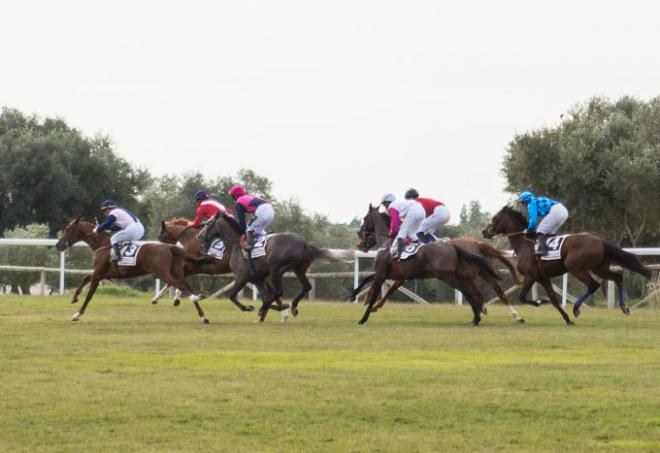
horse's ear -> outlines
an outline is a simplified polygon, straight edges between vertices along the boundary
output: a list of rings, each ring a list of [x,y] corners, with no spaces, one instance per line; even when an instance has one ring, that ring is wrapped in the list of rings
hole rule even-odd
[[[74,223],[79,223],[82,218],[82,216],[79,216],[75,218]]]
[[[372,203],[370,203],[369,206],[369,210],[372,210],[373,208]]]

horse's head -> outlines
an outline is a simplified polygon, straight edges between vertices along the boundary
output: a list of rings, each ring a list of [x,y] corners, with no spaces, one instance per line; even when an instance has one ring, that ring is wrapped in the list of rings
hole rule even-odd
[[[358,250],[365,252],[377,246],[383,245],[388,239],[387,231],[388,229],[385,220],[381,215],[377,207],[370,205],[367,213],[364,217],[357,233],[360,240],[357,245]]]
[[[522,232],[525,228],[526,222],[523,214],[512,207],[508,205],[506,205],[497,213],[493,216],[482,232],[483,237],[490,239],[495,236],[502,234],[506,234]]]
[[[62,252],[76,243],[86,238],[90,234],[92,233],[93,227],[89,223],[82,220],[82,215],[70,221],[70,222],[62,232],[55,246],[58,251]]]

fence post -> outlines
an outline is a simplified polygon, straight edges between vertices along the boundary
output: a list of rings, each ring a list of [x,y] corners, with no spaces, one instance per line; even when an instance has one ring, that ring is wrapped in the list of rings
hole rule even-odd
[[[156,278],[155,283],[155,293],[157,297],[160,292],[161,287],[161,283],[160,279]]]
[[[358,288],[359,282],[359,257],[356,255],[354,255],[354,289]]]
[[[458,305],[463,305],[463,294],[459,290],[455,289],[454,293],[455,299],[455,303]]]
[[[607,296],[608,303],[607,305],[608,309],[613,309],[615,306],[615,286],[613,281],[609,280],[608,279]]]
[[[313,277],[309,279],[312,286],[309,292],[308,297],[309,300],[315,300],[316,296],[316,287],[317,281],[316,277]]]
[[[567,302],[567,291],[568,279],[568,275],[569,274],[565,273],[562,278],[562,307],[566,308]]]
[[[45,271],[41,271],[40,274],[40,294],[41,296],[45,296],[46,291],[45,287],[46,283],[46,273]]]
[[[536,301],[539,299],[538,290],[538,284],[536,283],[535,282],[532,286],[532,298],[535,302]]]
[[[65,252],[61,252],[60,255],[60,269],[59,290],[59,294],[62,295],[64,294],[65,286]]]

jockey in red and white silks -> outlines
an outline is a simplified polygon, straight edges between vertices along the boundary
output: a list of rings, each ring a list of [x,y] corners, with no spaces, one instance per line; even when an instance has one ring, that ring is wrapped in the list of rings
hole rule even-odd
[[[425,212],[422,205],[413,200],[404,200],[396,201],[395,196],[390,193],[383,196],[381,200],[382,205],[386,208],[391,219],[390,226],[390,237],[396,238],[397,250],[396,257],[399,257],[405,240],[408,239],[414,242],[417,241],[417,231],[425,217]]]
[[[196,218],[191,222],[189,222],[189,226],[194,227],[199,227],[204,219],[208,220],[214,217],[218,213],[224,213],[226,210],[225,206],[217,200],[210,197],[206,191],[202,190],[198,190],[195,194],[195,198],[197,203]]]
[[[421,204],[424,208],[426,217],[420,226],[417,232],[418,239],[422,242],[432,242],[436,240],[433,234],[440,226],[446,224],[450,219],[450,213],[448,208],[440,201],[428,198],[423,198],[419,197],[419,193],[414,189],[409,189],[405,194],[406,200],[414,200]]]

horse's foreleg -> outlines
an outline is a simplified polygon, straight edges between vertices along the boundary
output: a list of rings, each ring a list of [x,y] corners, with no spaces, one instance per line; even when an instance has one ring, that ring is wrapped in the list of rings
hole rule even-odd
[[[352,292],[351,295],[348,300],[350,302],[355,302],[359,293],[360,293],[366,284],[370,282],[375,278],[375,274],[371,274],[363,279],[358,285]]]
[[[473,312],[473,319],[472,321],[473,325],[477,326],[480,325],[483,302],[483,296],[478,290],[472,280],[464,280],[458,284],[458,288],[463,294],[470,304]]]
[[[573,313],[576,318],[580,315],[580,307],[587,298],[597,291],[600,286],[598,282],[592,278],[588,271],[581,271],[577,272],[571,272],[571,274],[580,281],[587,286],[587,290],[575,301],[573,308]]]
[[[571,325],[574,324],[570,319],[567,313],[563,309],[553,289],[551,280],[547,278],[540,281],[541,285],[543,286],[546,292],[549,297],[552,304],[560,313],[567,325]]]
[[[71,321],[78,321],[84,313],[98,286],[101,279],[97,276],[93,275],[89,277],[91,281],[90,287],[83,303],[79,311],[74,314]]]
[[[306,269],[298,269],[294,271],[296,275],[302,286],[302,290],[293,300],[291,306],[291,311],[294,317],[298,315],[299,311],[297,307],[300,300],[310,292],[312,288],[312,285],[308,279],[306,275]]]
[[[523,281],[519,295],[519,300],[521,304],[526,304],[538,307],[542,304],[546,302],[546,301],[540,299],[535,301],[526,298],[529,292],[536,280],[530,277],[525,276]]]
[[[405,280],[398,280],[392,285],[388,288],[388,290],[381,300],[376,303],[373,308],[371,312],[377,312],[395,292],[400,287],[405,283]]]
[[[83,289],[91,279],[93,274],[89,274],[84,277],[80,283],[74,294],[72,298],[71,304],[74,304],[78,302],[80,293],[81,293]]]
[[[202,321],[202,323],[207,324],[209,323],[209,321],[202,309],[199,302],[202,298],[198,295],[194,294],[193,290],[183,278],[179,278],[173,275],[168,275],[163,278],[162,276],[159,278],[167,283],[167,284],[180,290],[183,297],[189,297]]]
[[[368,297],[365,303],[366,303],[367,307],[363,316],[358,323],[358,324],[362,325],[366,323],[370,315],[373,310],[373,306],[378,298],[379,293],[378,289],[381,287],[385,280],[384,278],[376,277],[373,282],[371,287],[368,293]]]
[[[266,316],[272,302],[277,298],[273,296],[273,291],[269,285],[264,281],[262,279],[261,283],[253,283],[257,286],[262,302],[262,306],[260,307],[257,322],[261,323],[265,321]]]
[[[500,300],[505,304],[510,311],[514,320],[519,323],[525,323],[524,319],[519,315],[515,309],[508,300],[503,290],[498,281],[489,275],[479,275],[491,286],[497,295]]]
[[[249,305],[245,305],[241,304],[237,297],[239,292],[247,285],[249,279],[242,277],[237,277],[234,283],[234,285],[229,296],[229,298],[235,306],[239,308],[242,311],[253,311],[255,306]]]

